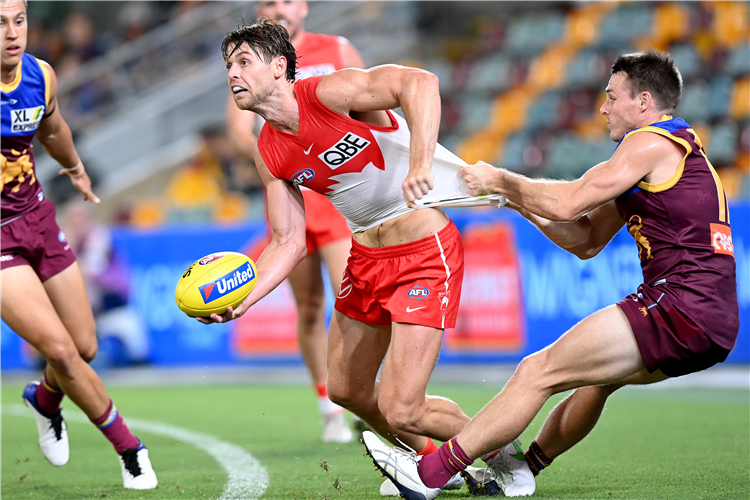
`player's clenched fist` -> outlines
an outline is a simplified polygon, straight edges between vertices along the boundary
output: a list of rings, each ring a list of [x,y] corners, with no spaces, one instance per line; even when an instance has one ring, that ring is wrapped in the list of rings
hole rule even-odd
[[[495,189],[498,184],[499,170],[489,164],[480,161],[477,164],[464,167],[459,170],[459,176],[464,179],[467,184],[469,191],[472,196],[482,196],[496,193]]]
[[[429,191],[434,188],[434,171],[429,167],[420,167],[418,168],[410,169],[409,173],[402,185],[403,193],[408,206],[411,208],[417,208],[415,200],[421,199],[428,194]]]

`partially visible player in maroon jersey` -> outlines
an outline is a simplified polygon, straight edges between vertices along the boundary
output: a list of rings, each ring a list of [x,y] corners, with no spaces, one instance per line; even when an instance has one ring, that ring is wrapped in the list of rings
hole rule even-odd
[[[41,381],[28,383],[21,397],[36,419],[40,448],[51,465],[64,466],[69,458],[68,438],[60,404],[66,395],[77,405],[112,444],[119,456],[124,487],[130,489],[154,489],[158,481],[150,463],[146,447],[129,429],[108,395],[101,380],[87,362],[93,359],[97,351],[94,319],[81,272],[64,234],[55,221],[55,207],[45,196],[37,178],[32,143],[35,137],[62,167],[60,175],[67,175],[85,200],[99,203],[73,142],[71,132],[60,111],[57,99],[57,78],[51,66],[25,53],[28,31],[26,3],[22,1],[0,0],[0,31],[2,39],[1,68],[1,106],[2,136],[0,158],[2,169],[2,217],[0,241],[0,262],[2,290],[0,305],[3,320],[20,336],[39,351],[48,363]]]
[[[341,407],[331,402],[327,394],[326,383],[327,375],[326,358],[325,291],[321,266],[325,264],[333,291],[337,295],[351,245],[351,233],[345,220],[324,196],[308,189],[303,189],[306,221],[307,255],[287,277],[296,302],[298,317],[297,332],[301,353],[312,379],[324,425],[322,440],[326,442],[348,442],[353,437]],[[308,13],[308,6],[306,1],[260,1],[256,9],[256,18],[266,17],[280,22],[288,31],[299,58],[298,79],[327,74],[346,67],[365,68],[359,52],[345,39],[337,36],[312,33],[305,30],[304,21]],[[257,114],[238,109],[231,94],[227,106],[227,118],[229,135],[240,152],[251,160],[257,141],[257,132],[263,121]]]
[[[701,145],[700,139],[685,121],[671,116],[681,99],[682,78],[670,54],[649,50],[620,56],[614,63],[601,112],[607,120],[611,139],[619,143],[612,158],[589,169],[579,180],[564,182],[533,179],[485,164],[463,168],[461,172],[473,195],[499,193],[556,244],[584,260],[596,256],[625,224],[636,241],[645,280],[636,293],[585,318],[550,346],[525,358],[505,388],[452,440],[453,448],[424,458],[419,465],[420,475],[428,486],[439,486],[440,477],[448,477],[456,471],[435,460],[439,454],[462,453],[470,460],[513,441],[523,432],[550,396],[566,390],[578,389],[554,408],[524,458],[535,474],[586,436],[595,425],[609,395],[627,384],[648,384],[702,370],[724,361],[733,347],[739,327],[735,271],[729,212],[723,188]],[[514,459],[506,457],[505,464],[524,462],[520,452]],[[510,472],[496,471],[507,478]]]

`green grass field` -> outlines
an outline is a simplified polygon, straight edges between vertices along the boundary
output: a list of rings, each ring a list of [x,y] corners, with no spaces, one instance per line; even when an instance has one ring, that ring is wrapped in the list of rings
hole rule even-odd
[[[679,389],[660,390],[628,388],[612,397],[597,428],[584,442],[559,459],[538,478],[536,499],[746,499],[750,497],[750,404],[747,390]],[[231,385],[188,387],[113,387],[108,390],[125,418],[197,432],[230,443],[253,455],[268,472],[269,484],[263,499],[378,499],[381,479],[358,442],[342,445],[319,443],[320,430],[315,401],[308,386]],[[65,403],[71,447],[71,461],[63,468],[49,466],[38,448],[34,420],[20,409],[22,385],[2,384],[2,499],[205,499],[222,497],[229,476],[224,468],[206,451],[162,432],[134,430],[147,445],[160,483],[155,491],[123,491],[118,461],[111,446],[69,401]],[[468,414],[474,414],[494,395],[494,390],[467,385],[431,385],[430,392],[447,396],[459,402]],[[555,398],[520,438],[525,445],[531,441]],[[440,498],[468,498],[464,488],[458,492],[444,492]],[[234,499],[252,498],[252,494],[240,492]]]

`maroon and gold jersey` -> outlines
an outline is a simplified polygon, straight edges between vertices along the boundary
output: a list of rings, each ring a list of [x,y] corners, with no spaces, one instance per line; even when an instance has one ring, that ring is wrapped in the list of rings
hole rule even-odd
[[[664,117],[662,121],[630,131],[624,136],[620,143],[632,134],[646,132],[659,134],[681,145],[685,150],[685,155],[674,175],[667,181],[657,184],[641,182],[615,200],[618,211],[637,243],[645,284],[657,287],[671,299],[672,304],[704,331],[714,342],[728,349],[733,348],[739,327],[739,318],[736,288],[735,262],[728,205],[720,179],[708,159],[696,134],[683,119]]]
[[[50,74],[46,64],[28,54],[24,54],[15,78],[11,83],[1,85],[0,117],[1,121],[0,157],[2,176],[2,202],[1,215],[3,224],[22,216],[38,206],[43,198],[42,189],[35,175],[35,163],[33,147],[33,138],[44,116],[50,100]]]

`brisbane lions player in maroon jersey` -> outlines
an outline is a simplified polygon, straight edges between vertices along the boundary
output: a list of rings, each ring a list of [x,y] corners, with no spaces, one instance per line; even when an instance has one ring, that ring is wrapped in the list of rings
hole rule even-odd
[[[499,193],[556,244],[584,260],[595,256],[625,224],[636,241],[645,281],[636,292],[582,320],[549,347],[525,358],[503,390],[481,410],[458,436],[419,463],[419,475],[427,488],[439,489],[444,480],[481,455],[512,442],[526,428],[550,396],[566,390],[577,389],[554,408],[524,458],[535,474],[586,436],[595,425],[610,394],[627,384],[648,384],[702,370],[724,361],[735,344],[739,323],[734,256],[728,206],[719,177],[709,161],[697,134],[683,119],[671,117],[681,98],[682,78],[670,54],[650,50],[620,56],[614,63],[601,112],[607,120],[611,139],[619,143],[612,157],[587,171],[580,179],[569,182],[536,180],[485,164],[463,168],[461,172],[473,195]],[[498,466],[494,471],[500,482],[512,479]],[[439,458],[458,457],[452,462]]]
[[[41,381],[28,383],[22,397],[36,419],[41,450],[51,465],[64,466],[69,460],[68,436],[60,405],[66,394],[113,445],[119,455],[124,487],[130,489],[154,489],[158,482],[150,462],[147,448],[129,429],[107,393],[101,380],[87,362],[93,359],[97,351],[94,319],[81,272],[67,240],[55,221],[55,206],[46,198],[36,176],[33,138],[37,139],[62,167],[60,174],[69,176],[73,186],[89,201],[99,204],[99,198],[92,192],[90,180],[76,150],[69,127],[61,115],[57,99],[57,77],[50,65],[25,53],[28,31],[26,3],[22,1],[0,0],[0,32],[2,37],[1,106],[2,219],[0,240],[1,298],[2,319],[17,333],[39,351],[48,363]]]
[[[327,375],[326,358],[327,344],[325,318],[326,309],[324,285],[321,266],[325,263],[334,294],[338,294],[338,287],[345,268],[351,244],[351,233],[344,218],[331,204],[326,197],[303,187],[302,192],[305,205],[307,255],[287,277],[296,302],[298,315],[297,332],[301,354],[311,376],[323,419],[323,442],[349,442],[353,437],[342,408],[331,402],[327,395],[326,382]],[[322,75],[347,67],[363,68],[364,64],[358,52],[346,39],[336,36],[307,32],[304,27],[304,21],[308,13],[308,6],[306,1],[260,1],[256,9],[256,16],[274,19],[286,28],[299,59],[298,78],[303,79],[311,76]],[[237,149],[252,160],[262,119],[254,113],[239,109],[230,93],[227,109],[228,132]]]

